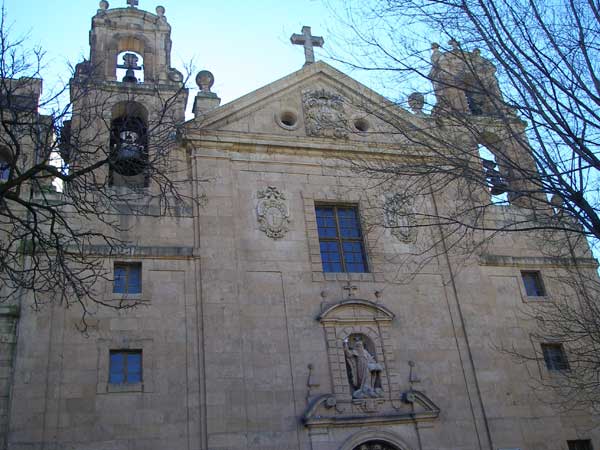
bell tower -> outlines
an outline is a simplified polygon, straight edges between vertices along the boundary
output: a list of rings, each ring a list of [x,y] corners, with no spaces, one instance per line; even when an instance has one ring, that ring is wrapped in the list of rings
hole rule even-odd
[[[459,147],[466,144],[477,157],[481,159],[481,169],[491,196],[506,194],[509,203],[524,207],[538,207],[545,204],[544,197],[535,181],[538,171],[531,153],[526,133],[526,123],[519,119],[512,108],[507,104],[499,87],[495,66],[488,60],[482,57],[478,48],[470,52],[461,48],[459,43],[453,39],[448,42],[450,50],[446,52],[440,51],[440,46],[433,42],[431,60],[432,66],[429,77],[433,85],[436,101],[432,114],[442,121],[446,120],[453,130],[461,129],[467,143],[460,143]]]
[[[92,28],[90,32],[90,64],[97,76],[109,81],[137,82],[130,76],[138,70],[143,70],[143,83],[175,83],[183,81],[181,73],[170,67],[171,41],[171,28],[167,21],[165,14],[165,8],[161,6],[156,7],[156,15],[139,9],[137,0],[127,0],[127,7],[109,9],[108,1],[101,1],[99,10],[92,20]],[[127,70],[126,78],[117,79],[117,68],[123,68]],[[136,64],[143,60],[143,67]]]
[[[73,117],[64,134],[67,141],[63,156],[73,168],[104,160],[94,177],[94,184],[132,188],[151,188],[153,178],[157,175],[155,163],[170,157],[168,153],[178,125],[183,122],[188,93],[182,73],[171,67],[171,29],[162,6],[156,7],[155,14],[138,8],[138,0],[127,0],[123,7],[110,8],[108,1],[102,0],[92,21],[90,33],[90,57],[77,65],[71,83],[71,99],[73,106]]]

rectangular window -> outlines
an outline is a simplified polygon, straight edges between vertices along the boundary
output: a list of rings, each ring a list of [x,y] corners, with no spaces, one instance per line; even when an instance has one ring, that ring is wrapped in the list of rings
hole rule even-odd
[[[562,344],[556,343],[542,343],[541,346],[545,363],[548,370],[551,371],[558,371],[569,370],[569,364]]]
[[[356,273],[367,272],[367,267],[363,241],[357,208],[350,206],[316,205],[316,213],[321,257],[324,272],[352,272]]]
[[[136,384],[142,382],[142,350],[110,350],[110,361],[109,384]]]
[[[569,450],[593,450],[591,440],[569,440],[567,442]]]
[[[0,181],[6,181],[9,179],[10,171],[10,165],[2,160],[1,155],[0,157]]]
[[[541,297],[546,295],[540,272],[538,271],[522,271],[521,274],[527,296],[532,297]]]
[[[141,263],[114,263],[114,276],[113,293],[124,294],[141,294]]]

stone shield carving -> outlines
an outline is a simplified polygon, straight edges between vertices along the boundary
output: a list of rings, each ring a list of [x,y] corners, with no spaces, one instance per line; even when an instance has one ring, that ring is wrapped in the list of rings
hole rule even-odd
[[[402,242],[408,243],[415,242],[417,235],[416,221],[413,213],[414,207],[412,198],[400,193],[395,194],[387,197],[384,204],[384,223],[385,227],[390,229],[392,235]]]
[[[258,191],[257,195],[259,200],[256,208],[259,225],[260,230],[264,232],[269,237],[275,239],[283,238],[289,229],[288,225],[290,221],[289,216],[289,209],[286,200],[285,195],[275,187],[270,186],[265,189]]]
[[[349,133],[347,116],[344,107],[344,100],[341,96],[323,89],[303,93],[303,106],[305,117],[306,132],[309,136],[343,138],[347,138]]]

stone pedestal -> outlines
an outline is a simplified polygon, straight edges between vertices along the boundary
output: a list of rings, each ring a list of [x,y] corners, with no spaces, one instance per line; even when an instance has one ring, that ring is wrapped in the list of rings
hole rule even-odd
[[[196,97],[194,103],[193,112],[196,118],[209,111],[216,108],[221,104],[221,100],[216,93],[210,92],[199,92]]]

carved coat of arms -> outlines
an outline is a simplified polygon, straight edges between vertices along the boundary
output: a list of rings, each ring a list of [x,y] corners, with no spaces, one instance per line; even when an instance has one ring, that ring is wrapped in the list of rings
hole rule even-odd
[[[416,223],[413,210],[413,199],[400,193],[397,193],[386,198],[384,205],[384,225],[391,230],[391,234],[401,241],[406,243],[410,243],[416,241],[417,233]]]
[[[274,239],[281,239],[289,229],[288,225],[290,221],[289,216],[289,211],[286,200],[285,195],[275,187],[270,186],[265,189],[258,191],[257,218],[260,230],[264,232],[268,236]]]
[[[341,96],[323,89],[303,93],[303,106],[305,117],[306,132],[310,136],[342,138],[347,138],[349,133],[348,128],[348,121],[346,113],[344,109],[344,100]]]

